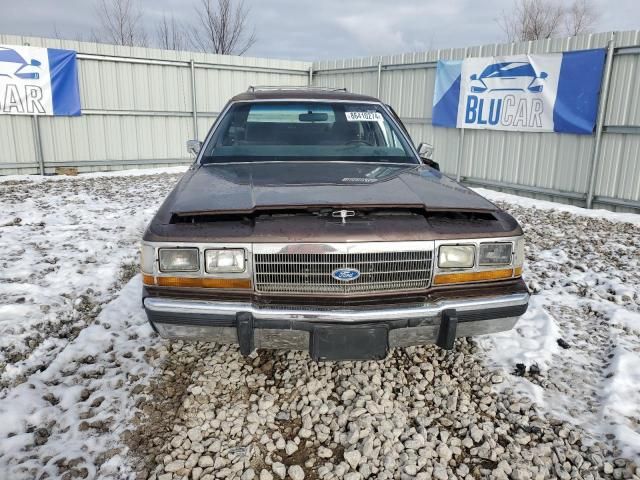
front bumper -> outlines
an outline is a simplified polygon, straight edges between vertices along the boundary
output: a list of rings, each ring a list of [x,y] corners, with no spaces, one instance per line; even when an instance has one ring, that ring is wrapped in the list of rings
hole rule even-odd
[[[455,338],[499,332],[511,329],[527,308],[529,295],[522,281],[521,288],[505,294],[443,299],[430,303],[404,305],[392,308],[358,307],[318,307],[257,305],[249,302],[235,302],[157,297],[148,297],[143,300],[149,321],[163,338],[212,341],[226,344],[236,343],[240,345],[241,352],[246,355],[257,348],[269,348],[297,350],[308,350],[315,360],[327,360],[381,358],[388,348],[437,343],[442,348],[452,348]],[[329,330],[344,332],[344,338],[358,338],[359,332],[363,332],[363,338],[373,342],[371,352],[366,345],[342,345],[331,336],[334,347],[318,346],[318,339]]]

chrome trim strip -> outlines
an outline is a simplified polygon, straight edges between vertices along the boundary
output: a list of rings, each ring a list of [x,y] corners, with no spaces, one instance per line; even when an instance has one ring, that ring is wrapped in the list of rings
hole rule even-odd
[[[306,253],[380,253],[406,251],[434,251],[434,241],[395,241],[393,242],[338,242],[316,243],[311,242],[297,243],[253,243],[253,254]]]
[[[438,316],[443,310],[452,309],[463,312],[468,311],[526,305],[529,299],[529,293],[516,293],[501,296],[442,301],[417,307],[370,310],[346,309],[337,309],[332,311],[322,310],[299,310],[258,307],[251,303],[241,302],[222,302],[191,300],[185,300],[150,297],[145,298],[144,305],[149,311],[168,313],[222,316],[234,316],[240,312],[250,313],[257,319],[271,319],[312,322],[333,322],[352,323],[372,321],[385,321],[403,319],[425,318]]]

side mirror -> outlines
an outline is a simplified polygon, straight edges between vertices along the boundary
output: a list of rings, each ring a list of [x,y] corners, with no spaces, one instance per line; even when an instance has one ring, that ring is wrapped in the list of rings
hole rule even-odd
[[[431,144],[423,142],[419,144],[418,148],[418,152],[420,157],[423,164],[427,165],[436,170],[440,170],[439,164],[433,160],[433,156],[434,148]]]
[[[472,74],[470,77],[471,80],[473,81],[477,80],[477,76],[476,74]]]
[[[542,79],[546,79],[548,76],[547,72],[541,72],[540,77]]]
[[[196,156],[198,155],[200,151],[203,143],[198,140],[188,140],[186,143],[186,147],[188,152],[193,155]]]
[[[433,145],[423,142],[419,144],[418,149],[419,156],[424,159],[429,159],[430,161],[433,157],[433,152],[434,150]]]

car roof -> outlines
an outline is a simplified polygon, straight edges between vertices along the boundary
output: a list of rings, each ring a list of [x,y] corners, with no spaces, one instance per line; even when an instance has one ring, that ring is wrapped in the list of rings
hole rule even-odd
[[[374,97],[365,95],[350,93],[343,89],[328,89],[308,87],[299,88],[275,87],[250,87],[247,91],[235,96],[230,100],[231,102],[238,101],[291,100],[311,100],[334,101],[374,102],[381,103],[380,100]]]

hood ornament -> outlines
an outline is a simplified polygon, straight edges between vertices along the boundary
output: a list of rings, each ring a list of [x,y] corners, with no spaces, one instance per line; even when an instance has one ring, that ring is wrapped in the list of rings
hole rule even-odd
[[[346,224],[346,218],[355,216],[355,211],[342,209],[343,210],[337,210],[332,212],[331,216],[335,218],[341,218],[343,224]]]

